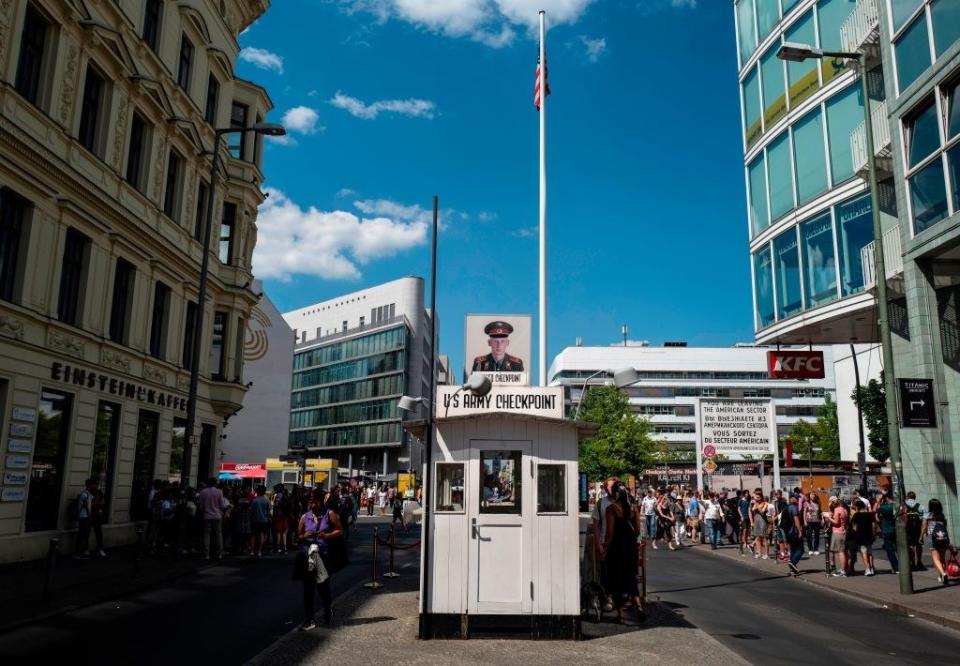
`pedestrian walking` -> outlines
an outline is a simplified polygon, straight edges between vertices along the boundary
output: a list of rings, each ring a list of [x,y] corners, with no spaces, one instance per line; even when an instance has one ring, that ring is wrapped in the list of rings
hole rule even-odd
[[[926,535],[930,538],[931,556],[934,566],[938,572],[938,581],[947,586],[949,580],[945,569],[947,558],[947,552],[950,547],[947,520],[944,514],[942,503],[937,499],[931,499],[928,503],[928,511],[923,521],[921,533]]]
[[[922,508],[916,497],[915,491],[908,491],[905,502],[905,514],[907,540],[911,560],[910,564],[913,571],[925,571],[926,569],[922,562],[923,540],[924,532],[922,528],[924,515]]]
[[[673,522],[672,513],[672,508],[669,502],[669,497],[663,490],[659,490],[655,509],[657,514],[657,534],[653,545],[653,549],[657,549],[656,540],[662,540],[671,550],[675,550],[672,540],[672,526]]]
[[[686,507],[685,505],[687,534],[693,544],[698,543],[698,530],[701,518],[702,510],[701,503],[696,494],[689,491],[686,494]]]
[[[673,520],[674,526],[674,534],[675,544],[678,548],[682,547],[682,540],[685,534],[686,514],[682,495],[678,492],[671,495]]]
[[[377,496],[377,505],[379,510],[379,514],[382,516],[384,515],[387,504],[387,491],[385,487],[381,486],[378,491]]]
[[[270,501],[265,497],[266,487],[260,484],[256,489],[256,495],[250,506],[250,516],[251,530],[253,537],[253,550],[252,555],[255,557],[262,557],[263,547],[269,531],[271,518],[270,513]]]
[[[300,551],[295,566],[294,578],[302,578],[304,617],[300,630],[309,630],[316,627],[315,614],[315,601],[318,591],[323,609],[323,623],[329,626],[332,616],[331,576],[345,565],[345,547],[336,498],[329,491],[325,496],[315,493],[309,502],[308,509],[301,518],[297,530]],[[310,570],[311,550],[320,561]]]
[[[818,555],[820,546],[820,533],[822,525],[821,514],[821,510],[818,496],[816,492],[811,491],[803,505],[802,511],[804,530],[809,555]]]
[[[768,544],[769,526],[767,516],[768,505],[767,498],[759,490],[755,492],[753,501],[751,507],[751,516],[754,558],[764,559],[768,559]]]
[[[230,507],[230,502],[226,500],[222,492],[217,486],[216,478],[210,478],[207,485],[198,495],[198,505],[203,518],[203,541],[204,559],[209,560],[212,552],[221,560],[223,556],[223,531],[222,526],[225,511]]]
[[[273,528],[275,543],[275,550],[278,554],[287,552],[287,536],[289,525],[289,515],[290,499],[283,485],[278,483],[274,488],[274,493],[272,501],[272,514]]]
[[[716,550],[719,546],[722,538],[722,529],[723,525],[722,512],[716,493],[709,493],[706,497],[703,503],[703,514],[706,526],[706,536],[707,540],[710,544],[712,550]]]
[[[746,549],[750,549],[750,538],[752,529],[751,518],[751,501],[749,491],[744,490],[739,493],[737,501],[737,510],[740,521],[740,554],[744,556]]]
[[[366,488],[366,498],[367,516],[374,516],[374,508],[377,502],[377,490],[372,484]]]
[[[800,575],[798,565],[802,558],[804,551],[804,544],[799,501],[802,496],[799,492],[790,495],[786,513],[786,520],[782,522],[782,527],[789,549],[789,559],[788,566],[792,574],[796,577]]]
[[[896,516],[897,508],[889,488],[884,488],[874,510],[882,542],[882,547],[886,554],[892,573],[899,573],[899,563],[896,545]]]
[[[624,613],[632,605],[636,611],[638,621],[642,621],[642,608],[637,583],[639,569],[637,543],[637,538],[641,528],[640,518],[636,511],[630,504],[626,488],[618,482],[613,489],[612,500],[605,513],[606,534],[600,552],[602,559],[606,562],[607,576],[606,589],[617,609],[619,622],[624,624]]]
[[[649,488],[646,493],[641,502],[641,508],[644,518],[645,533],[648,539],[655,545],[657,522],[656,508],[657,502],[653,489]]]
[[[876,517],[869,502],[854,491],[853,504],[856,510],[851,512],[850,525],[851,529],[848,538],[852,537],[855,558],[858,551],[865,568],[865,576],[870,577],[875,575],[874,560],[872,553],[872,549],[876,536]]]
[[[846,545],[847,535],[848,513],[841,500],[836,497],[831,497],[829,514],[824,514],[831,528],[830,552],[833,559],[834,571],[832,575],[836,577],[847,577],[847,558]]]
[[[86,479],[84,490],[80,492],[76,499],[76,512],[78,523],[78,532],[76,546],[76,557],[80,559],[90,558],[89,541],[90,530],[94,530],[96,545],[95,553],[105,558],[106,554],[103,548],[102,528],[103,518],[103,499],[97,506],[97,497],[99,493],[99,480],[95,477]]]

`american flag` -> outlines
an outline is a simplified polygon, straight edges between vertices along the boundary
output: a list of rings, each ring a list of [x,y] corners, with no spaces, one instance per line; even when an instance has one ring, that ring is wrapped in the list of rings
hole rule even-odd
[[[541,77],[540,60],[538,55],[535,77],[534,100],[535,107],[539,112],[541,104]],[[549,76],[549,69],[547,64],[544,68],[543,82],[546,92],[546,96],[551,94],[548,78]]]

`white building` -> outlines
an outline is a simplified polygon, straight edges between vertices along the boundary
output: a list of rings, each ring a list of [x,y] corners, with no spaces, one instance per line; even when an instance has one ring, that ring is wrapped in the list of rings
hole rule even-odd
[[[287,451],[293,359],[294,334],[273,303],[263,291],[262,282],[255,280],[252,287],[254,293],[263,295],[246,323],[242,354],[244,361],[242,381],[248,388],[243,407],[228,418],[228,424],[224,427],[221,444],[223,462],[244,463],[263,463],[266,458],[284,455]]]
[[[769,378],[766,353],[772,348],[741,345],[727,348],[656,347],[629,345],[625,346],[589,347],[568,347],[555,357],[549,371],[551,385],[565,385],[568,409],[575,409],[580,398],[584,382],[590,375],[601,370],[634,367],[643,381],[624,390],[634,412],[650,421],[656,438],[666,441],[673,449],[694,450],[697,438],[695,411],[696,400],[701,397],[770,398],[775,404],[778,435],[786,435],[800,419],[815,422],[828,394],[837,403],[842,460],[855,461],[859,450],[857,410],[850,396],[855,386],[852,357],[848,345],[813,347],[824,353],[825,378],[815,380],[786,380]],[[879,376],[881,368],[877,352],[871,345],[859,345],[857,356],[862,383]],[[610,379],[600,375],[589,382],[599,386]]]
[[[295,343],[288,445],[292,452],[305,452],[311,457],[336,458],[341,468],[386,474],[402,469],[420,468],[420,444],[400,428],[403,417],[423,417],[427,414],[400,414],[397,404],[401,395],[428,396],[431,366],[430,313],[424,306],[424,283],[421,277],[409,276],[285,313],[283,317],[295,333]]]

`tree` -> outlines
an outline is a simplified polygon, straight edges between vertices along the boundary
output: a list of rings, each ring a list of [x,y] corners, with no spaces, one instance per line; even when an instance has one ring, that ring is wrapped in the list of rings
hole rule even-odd
[[[593,479],[600,479],[615,475],[639,474],[650,464],[654,456],[655,443],[650,436],[651,426],[647,420],[639,418],[630,411],[628,398],[614,387],[610,386],[591,387],[584,396],[579,418],[599,425],[599,430],[594,436],[581,443],[579,451],[579,469]]]
[[[888,424],[886,410],[886,400],[883,371],[881,372],[879,381],[872,379],[864,386],[860,386],[860,396],[855,388],[852,394],[852,399],[861,409],[867,426],[868,434],[870,455],[881,463],[889,459]]]
[[[814,458],[829,460],[838,460],[840,456],[839,429],[836,404],[827,393],[825,402],[821,409],[817,422],[811,423],[801,419],[792,427],[788,437],[793,441],[795,452],[807,460]]]

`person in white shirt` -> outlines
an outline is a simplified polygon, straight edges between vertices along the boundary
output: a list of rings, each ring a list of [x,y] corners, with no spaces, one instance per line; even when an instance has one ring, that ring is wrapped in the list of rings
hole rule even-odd
[[[656,534],[656,500],[653,489],[649,488],[647,493],[641,501],[642,513],[644,517],[647,535],[650,541],[654,541]]]
[[[723,516],[721,506],[715,493],[709,493],[704,501],[704,518],[706,523],[707,537],[712,550],[716,550],[721,542],[722,536]]]
[[[372,484],[366,488],[367,514],[369,516],[374,516],[374,506],[376,502],[377,497],[377,493],[376,489]]]
[[[387,492],[385,488],[381,487],[378,493],[378,506],[381,516],[384,515],[387,502]]]

